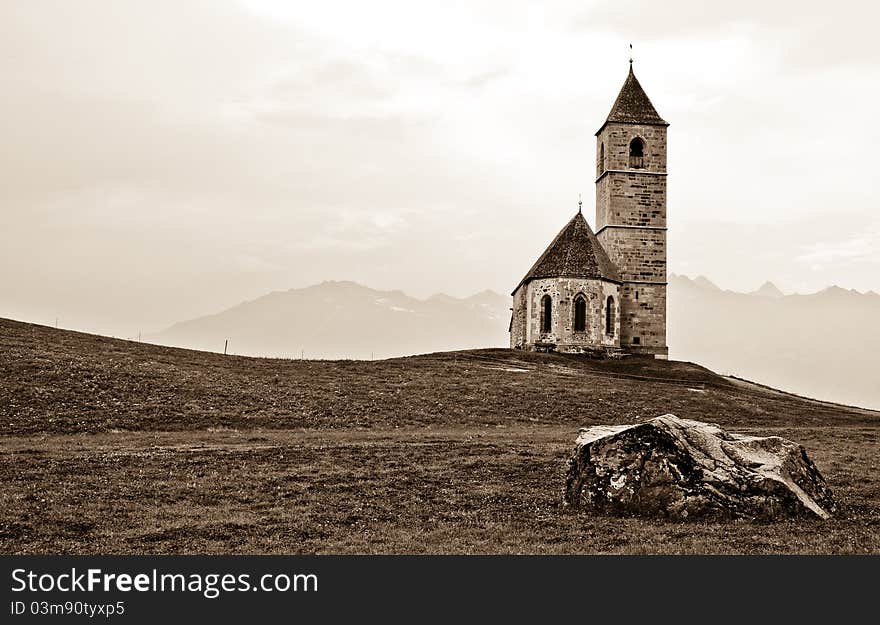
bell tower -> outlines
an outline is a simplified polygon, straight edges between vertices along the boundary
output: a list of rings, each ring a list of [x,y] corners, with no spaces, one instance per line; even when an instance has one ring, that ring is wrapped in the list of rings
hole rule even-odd
[[[667,235],[667,123],[659,115],[634,74],[630,60],[629,74],[607,118],[597,133],[596,192],[596,234],[603,247],[620,272],[620,347],[629,353],[649,355],[665,359],[668,354],[666,339]]]

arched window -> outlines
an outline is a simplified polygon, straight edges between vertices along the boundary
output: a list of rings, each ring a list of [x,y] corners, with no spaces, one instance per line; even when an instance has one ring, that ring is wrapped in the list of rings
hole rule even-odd
[[[587,303],[585,298],[582,294],[578,294],[575,298],[574,303],[574,332],[586,332],[586,319]]]
[[[605,151],[604,142],[600,144],[600,150],[598,168],[598,173],[601,174],[606,170],[605,161]]]
[[[544,295],[541,301],[541,332],[546,333],[551,332],[552,326],[552,298],[548,295]]]
[[[606,318],[605,322],[606,330],[606,334],[610,336],[614,336],[614,328],[615,306],[614,300],[612,296],[609,296],[606,301]]]
[[[644,157],[645,143],[641,138],[636,137],[630,142],[629,151],[629,164],[630,168],[644,168]]]

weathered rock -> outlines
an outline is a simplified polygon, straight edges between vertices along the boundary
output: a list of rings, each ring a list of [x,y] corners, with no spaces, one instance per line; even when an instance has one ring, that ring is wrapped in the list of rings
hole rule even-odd
[[[582,429],[577,439],[575,452],[570,461],[564,502],[573,508],[583,505],[597,512],[678,518],[737,518],[772,519],[797,516],[828,518],[836,507],[832,495],[823,478],[801,445],[780,437],[755,437],[726,432],[716,425],[683,419],[667,414],[637,425],[599,426]]]

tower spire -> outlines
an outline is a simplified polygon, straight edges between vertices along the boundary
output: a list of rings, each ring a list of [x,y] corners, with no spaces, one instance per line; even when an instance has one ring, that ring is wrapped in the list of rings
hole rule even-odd
[[[633,62],[634,61],[633,56],[633,47],[631,43],[629,44],[630,56],[629,60],[630,68],[632,68]]]
[[[665,126],[669,125],[659,115],[634,74],[632,63],[630,64],[628,75],[620,92],[605,122],[597,135],[606,124],[615,122],[620,123]]]
[[[579,193],[578,206],[578,212],[581,213],[582,213],[582,202],[581,193]]]

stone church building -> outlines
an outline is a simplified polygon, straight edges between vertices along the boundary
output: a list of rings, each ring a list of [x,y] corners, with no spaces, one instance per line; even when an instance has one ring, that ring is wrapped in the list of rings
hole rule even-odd
[[[513,291],[513,310],[510,326],[511,348],[574,353],[624,353],[666,358],[668,353],[666,342],[666,197],[667,123],[659,115],[629,66],[629,73],[608,117],[596,133],[596,233],[593,232],[580,211],[568,222]]]

